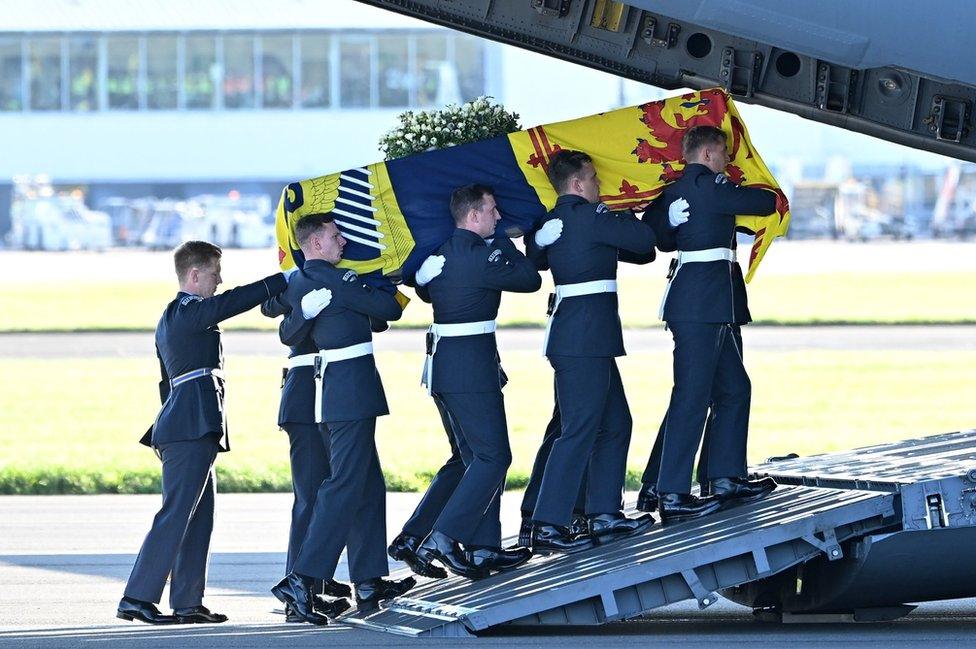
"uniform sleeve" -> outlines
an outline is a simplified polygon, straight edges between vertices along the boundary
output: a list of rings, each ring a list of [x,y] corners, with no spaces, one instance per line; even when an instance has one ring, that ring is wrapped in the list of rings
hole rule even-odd
[[[635,253],[622,249],[618,250],[618,261],[620,262],[643,265],[653,262],[656,257],[656,249],[652,246],[651,250],[646,253]]]
[[[652,228],[638,219],[630,212],[613,212],[608,210],[603,212],[597,211],[594,215],[595,222],[593,228],[596,241],[629,252],[639,254],[646,254],[652,252],[656,241],[655,234]]]
[[[535,243],[535,235],[548,219],[540,222],[538,226],[524,235],[524,242],[526,250],[525,255],[538,271],[549,270],[547,247],[542,247]]]
[[[337,301],[344,307],[377,319],[388,321],[397,321],[402,315],[402,310],[395,295],[383,290],[377,289],[364,283],[357,275],[352,274],[349,279],[343,279],[333,293],[333,301]]]
[[[426,303],[431,303],[431,299],[429,289],[429,285],[422,286],[415,286],[414,288],[417,295],[420,299]]]
[[[534,264],[516,248],[510,239],[506,237],[496,237],[483,258],[483,267],[479,277],[481,278],[480,285],[487,288],[505,291],[530,293],[538,290],[541,286],[541,278]]]
[[[282,343],[287,346],[294,346],[299,344],[309,335],[314,324],[314,319],[310,320],[305,319],[303,314],[300,308],[290,309],[279,325],[279,338]]]
[[[169,377],[157,346],[156,353],[159,363],[161,378],[158,386],[160,395],[161,404],[165,403],[169,395],[171,389],[170,386],[170,377]]]
[[[291,310],[289,305],[284,300],[280,294],[264,301],[261,305],[260,310],[263,315],[270,318],[274,318],[286,314]]]
[[[676,229],[672,228],[668,220],[668,209],[671,202],[676,199],[661,193],[648,207],[643,216],[643,221],[651,226],[655,234],[657,248],[665,253],[677,250]]]
[[[283,292],[287,286],[287,281],[281,273],[277,273],[256,282],[231,289],[213,297],[190,301],[180,306],[179,314],[181,321],[194,330],[204,330],[234,316],[242,313]]]
[[[776,206],[776,194],[765,189],[754,187],[744,187],[728,181],[723,173],[713,177],[706,175],[702,176],[702,182],[713,182],[712,190],[714,199],[722,213],[737,215],[752,215],[763,216],[774,213]]]

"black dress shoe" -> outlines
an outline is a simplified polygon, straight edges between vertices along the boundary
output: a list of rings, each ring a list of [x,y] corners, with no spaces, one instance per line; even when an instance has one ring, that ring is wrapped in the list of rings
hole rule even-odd
[[[700,497],[689,494],[659,493],[659,513],[663,523],[677,522],[695,519],[713,513],[721,507],[721,502],[713,497]]]
[[[435,530],[431,532],[418,548],[416,554],[418,561],[427,567],[435,560],[439,561],[453,574],[471,579],[478,579],[487,577],[489,573],[486,569],[476,566],[467,552],[462,550],[459,543],[442,533]]]
[[[328,618],[314,610],[314,601],[311,590],[314,580],[294,572],[291,572],[278,584],[271,589],[272,594],[287,606],[291,607],[292,612],[306,622],[318,625],[328,625]]]
[[[505,550],[493,548],[479,548],[468,550],[475,566],[487,570],[500,572],[514,569],[528,562],[532,555],[532,551],[524,546]]]
[[[222,623],[228,620],[227,615],[211,612],[206,606],[200,605],[198,606],[174,609],[174,613],[178,624],[207,623]]]
[[[599,543],[608,542],[639,534],[647,530],[654,524],[655,520],[650,514],[642,514],[629,518],[621,512],[597,514],[588,517],[588,526],[589,534]]]
[[[570,533],[575,536],[585,536],[589,534],[589,528],[587,516],[583,513],[579,512],[574,512],[572,521],[569,527]]]
[[[330,618],[336,618],[351,607],[349,600],[342,598],[338,598],[334,600],[328,600],[320,595],[314,595],[313,600],[313,605],[315,611]],[[285,609],[286,623],[301,623],[306,621],[297,614],[291,606],[286,604]]]
[[[355,583],[356,608],[360,611],[375,609],[381,600],[396,598],[404,594],[416,585],[416,581],[412,576],[399,580],[389,580],[377,577],[373,579]]]
[[[655,483],[644,483],[639,491],[637,500],[636,509],[643,512],[652,513],[658,511],[658,495]]]
[[[332,597],[352,597],[352,589],[350,585],[333,579],[323,580],[322,594]]]
[[[284,608],[285,614],[285,619],[286,623],[303,623],[306,621],[299,616],[294,611],[290,605],[286,604]]]
[[[589,549],[595,546],[594,539],[588,535],[574,535],[568,527],[561,526],[544,523],[535,523],[532,532],[532,551],[538,554],[549,554],[554,552],[573,553]]]
[[[725,505],[741,504],[758,501],[766,497],[776,489],[777,484],[773,478],[767,477],[757,480],[751,480],[735,477],[712,479],[709,484],[710,493]]]
[[[130,621],[137,620],[149,624],[161,625],[166,624],[177,624],[176,616],[172,615],[164,615],[158,609],[155,604],[127,597],[123,597],[120,602],[117,609],[117,617],[124,620]]]
[[[421,543],[421,538],[403,532],[394,539],[388,549],[388,555],[396,561],[403,561],[414,573],[424,577],[442,579],[448,576],[446,571],[441,567],[428,562],[426,563],[419,560],[417,556],[417,550]]]
[[[533,523],[531,518],[531,514],[527,515],[523,512],[518,536],[517,545],[521,547],[530,547],[531,543],[532,527]]]

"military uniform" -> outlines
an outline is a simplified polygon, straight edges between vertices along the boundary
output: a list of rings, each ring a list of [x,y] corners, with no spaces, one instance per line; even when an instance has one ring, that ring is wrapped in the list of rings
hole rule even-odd
[[[664,433],[667,422],[667,412],[661,423],[645,468],[641,481],[643,485],[653,485],[656,492],[659,473],[660,473],[661,456],[664,438]],[[700,455],[696,473],[699,483],[704,486],[707,480],[708,471],[707,467],[710,450],[710,430],[712,417],[709,415],[706,419]]]
[[[562,432],[554,442],[546,464],[533,517],[539,523],[568,527],[584,472],[588,472],[586,514],[619,512],[632,422],[615,357],[625,355],[616,292],[617,259],[626,252],[643,261],[653,259],[655,237],[652,229],[628,212],[612,212],[604,205],[591,203],[576,195],[561,195],[547,218],[561,218],[564,226],[560,238],[543,251],[557,286],[544,351],[555,371],[557,401],[562,420]]]
[[[502,291],[531,292],[540,288],[541,278],[531,263],[515,247],[509,238],[499,236],[487,242],[476,233],[458,227],[451,238],[435,253],[446,259],[442,272],[417,293],[433,305],[434,323],[428,336],[428,352],[424,380],[431,394],[440,400],[452,420],[456,443],[466,468],[462,477],[434,523],[433,529],[464,545],[500,546],[499,506],[506,473],[511,460],[502,390],[506,380],[499,361],[494,329]]]
[[[674,386],[663,433],[659,493],[689,494],[694,457],[698,448],[710,400],[713,414],[708,447],[707,475],[699,480],[746,476],[746,445],[751,393],[751,385],[743,364],[740,325],[751,321],[741,269],[735,259],[735,215],[767,215],[776,210],[776,195],[767,190],[737,186],[702,164],[688,164],[681,179],[668,186],[644,216],[654,226],[660,250],[680,251],[662,305],[662,317],[674,335]],[[691,219],[674,229],[668,222],[667,206],[679,197],[688,200]]]
[[[224,406],[223,358],[219,323],[258,305],[286,288],[287,282],[280,272],[254,283],[229,290],[208,299],[181,291],[166,308],[156,328],[155,343],[161,371],[160,392],[162,407],[153,425],[140,442],[155,447],[162,461],[162,505],[143,543],[125,588],[125,597],[146,602],[159,603],[167,577],[171,574],[170,603],[174,610],[202,605],[214,508],[215,482],[213,464],[217,453],[230,449]]]
[[[280,401],[277,422],[278,426],[288,434],[290,447],[290,464],[294,496],[285,573],[291,572],[294,562],[305,536],[314,506],[318,489],[330,474],[328,437],[319,432],[314,410],[315,390],[312,364],[300,364],[319,350],[310,334],[313,321],[308,321],[304,336],[298,334],[294,343],[289,346],[289,359],[283,370]],[[292,288],[262,304],[261,311],[267,317],[275,317],[287,314],[296,309],[301,310],[301,296]]]
[[[457,440],[459,436],[455,429],[456,427],[449,413],[440,398],[433,397],[452,453],[435,475],[420,502],[402,528],[403,533],[422,539],[430,533],[437,518],[459,483],[465,471],[465,464]],[[490,540],[494,535],[489,532],[486,537]],[[500,543],[500,526],[497,536]]]
[[[330,450],[331,476],[319,485],[308,528],[293,565],[293,572],[318,579],[332,578],[343,547],[348,548],[350,578],[357,583],[389,574],[385,553],[385,484],[375,444],[375,418],[390,413],[372,353],[371,319],[388,321],[400,318],[401,309],[393,294],[367,286],[354,271],[338,268],[322,260],[310,259],[292,279],[292,290],[297,297],[323,287],[332,290],[332,301],[311,323],[311,336],[320,353],[318,365],[312,365],[318,381],[315,398],[316,420]],[[280,325],[281,340],[293,346],[307,336],[308,322],[304,319],[298,297],[293,308]]]

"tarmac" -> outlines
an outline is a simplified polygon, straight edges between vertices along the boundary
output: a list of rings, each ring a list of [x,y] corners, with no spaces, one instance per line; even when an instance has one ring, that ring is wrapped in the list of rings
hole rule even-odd
[[[943,647],[975,646],[976,598],[924,604],[902,621],[876,624],[779,624],[755,621],[750,610],[724,600],[701,612],[692,601],[651,612],[645,619],[594,627],[500,630],[483,637],[466,640],[410,638],[334,624],[324,628],[284,623],[279,604],[268,590],[283,574],[291,498],[288,494],[218,494],[206,604],[230,616],[228,624],[156,627],[115,619],[115,609],[139,546],[159,503],[159,496],[0,496],[0,647],[229,647],[309,647],[313,646],[388,647],[438,646],[603,647],[659,646],[664,647],[874,647],[888,649],[894,646]],[[387,537],[394,536],[419,498],[419,494],[392,493],[388,495]],[[519,493],[508,492],[503,498],[503,528],[506,535],[517,532]],[[343,557],[336,578],[347,580],[347,566]],[[391,563],[392,571],[404,569]]]
[[[794,351],[808,349],[831,350],[887,350],[962,351],[976,349],[976,325],[904,325],[864,326],[845,325],[841,326],[750,326],[742,328],[746,349],[757,351]],[[0,358],[43,358],[154,357],[153,332],[91,332],[87,333],[0,333]],[[221,336],[227,356],[282,356],[284,351],[275,332],[229,330]],[[624,330],[625,346],[629,352],[670,352],[673,348],[672,336],[662,327]],[[373,337],[377,354],[386,351],[423,352],[425,331],[421,329],[393,329]],[[540,328],[502,328],[496,333],[500,348],[507,351],[540,350],[545,330]]]

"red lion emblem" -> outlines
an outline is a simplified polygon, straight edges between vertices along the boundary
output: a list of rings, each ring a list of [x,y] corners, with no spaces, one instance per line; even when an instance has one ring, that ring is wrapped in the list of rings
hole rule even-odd
[[[698,93],[691,93],[681,96],[681,108],[695,110],[691,116],[686,116],[686,112],[671,109],[672,122],[665,118],[666,101],[650,102],[640,106],[642,113],[640,120],[649,130],[650,139],[638,138],[636,147],[632,152],[640,163],[660,164],[664,168],[659,180],[668,183],[680,178],[682,172],[674,169],[674,164],[684,165],[681,143],[685,130],[693,126],[706,125],[721,127],[727,109],[725,94],[718,90],[709,90]],[[744,129],[738,120],[733,120],[732,153],[733,158],[738,151]]]

